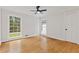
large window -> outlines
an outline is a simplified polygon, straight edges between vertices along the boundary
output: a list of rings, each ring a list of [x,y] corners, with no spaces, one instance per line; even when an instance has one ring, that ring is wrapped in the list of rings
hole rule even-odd
[[[21,31],[21,27],[20,29],[21,25],[21,19],[18,17],[13,16],[9,16],[10,22],[9,26],[10,24],[10,32],[9,30],[10,34],[10,38],[11,37],[19,36]]]

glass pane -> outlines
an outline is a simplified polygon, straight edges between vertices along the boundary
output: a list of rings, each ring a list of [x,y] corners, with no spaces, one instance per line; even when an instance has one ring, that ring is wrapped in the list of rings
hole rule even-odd
[[[20,28],[20,18],[18,17],[11,16],[9,17],[10,21],[10,33],[16,33],[21,31]],[[16,34],[11,34],[12,36],[16,36]]]

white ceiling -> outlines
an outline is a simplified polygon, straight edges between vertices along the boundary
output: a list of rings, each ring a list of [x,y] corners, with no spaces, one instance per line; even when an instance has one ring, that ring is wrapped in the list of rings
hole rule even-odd
[[[47,12],[45,12],[49,15],[50,15],[53,14],[51,15],[57,14],[63,12],[67,12],[65,11],[72,10],[79,9],[79,7],[77,6],[41,6],[40,9],[47,9]],[[35,10],[36,7],[34,6],[0,6],[2,8],[8,9],[13,11],[22,13],[30,15],[35,15],[34,12],[30,11],[33,10]]]

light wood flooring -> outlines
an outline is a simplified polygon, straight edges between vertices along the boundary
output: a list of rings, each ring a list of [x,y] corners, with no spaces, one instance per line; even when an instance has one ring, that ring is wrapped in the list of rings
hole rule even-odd
[[[7,42],[3,43],[2,44],[0,48],[0,52],[3,53],[78,53],[79,51],[79,45],[77,44],[65,41],[63,41],[55,39],[42,36],[33,36],[35,37],[31,37],[17,40]]]

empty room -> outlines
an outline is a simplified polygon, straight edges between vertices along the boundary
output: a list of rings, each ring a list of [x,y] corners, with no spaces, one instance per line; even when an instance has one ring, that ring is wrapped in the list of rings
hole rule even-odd
[[[0,53],[79,53],[79,6],[0,6]]]

